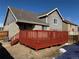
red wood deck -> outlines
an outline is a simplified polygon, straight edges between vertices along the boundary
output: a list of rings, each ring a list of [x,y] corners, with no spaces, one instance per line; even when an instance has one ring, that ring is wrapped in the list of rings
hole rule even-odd
[[[68,32],[64,31],[63,32],[61,31],[47,31],[43,30],[45,31],[41,30],[21,30],[19,34],[19,40],[17,40],[14,42],[18,41],[22,44],[25,44],[23,45],[28,46],[37,50],[43,48],[49,47],[55,45],[63,44],[67,42],[68,42]]]

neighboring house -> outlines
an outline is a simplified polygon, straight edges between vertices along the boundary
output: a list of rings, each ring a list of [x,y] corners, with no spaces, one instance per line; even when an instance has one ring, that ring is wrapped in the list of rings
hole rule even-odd
[[[78,31],[79,33],[78,29],[78,25],[75,24],[67,20],[64,20],[63,23],[63,30],[68,31],[69,38],[69,42],[72,43],[74,43],[78,41],[78,34],[79,36]]]
[[[28,11],[25,11],[13,8],[8,7],[5,19],[4,24],[4,29],[2,30],[10,32],[9,33],[9,40],[18,33],[19,33],[20,30],[42,30],[43,28],[43,26],[47,26],[49,25],[45,22],[37,18],[37,15]]]
[[[73,23],[68,20],[64,20],[63,23],[63,30],[68,31],[68,34],[71,35],[78,35],[78,25],[77,25]]]

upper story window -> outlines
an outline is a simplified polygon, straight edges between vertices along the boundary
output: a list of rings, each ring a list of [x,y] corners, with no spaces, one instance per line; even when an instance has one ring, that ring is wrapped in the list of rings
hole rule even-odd
[[[54,19],[54,24],[57,24],[57,19]]]

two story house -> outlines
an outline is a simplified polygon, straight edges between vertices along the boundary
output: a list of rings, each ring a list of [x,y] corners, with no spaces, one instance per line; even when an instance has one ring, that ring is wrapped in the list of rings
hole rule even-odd
[[[4,31],[8,31],[9,33],[9,40],[11,40],[11,38],[17,34],[17,32],[18,34],[20,30],[42,30],[57,31],[68,31],[69,32],[69,36],[70,35],[77,35],[78,30],[77,32],[77,25],[70,23],[66,22],[57,8],[56,8],[49,12],[45,14],[39,16],[36,14],[29,11],[26,11],[14,8],[8,7],[5,19],[4,24],[4,28],[3,29]],[[74,33],[72,34],[72,31],[74,31]],[[73,29],[70,29],[71,28]]]
[[[66,20],[64,19],[61,14],[57,8],[55,8],[55,9],[43,15],[39,16],[39,18],[46,21],[46,23],[50,24],[48,25],[50,26],[46,28],[46,30],[59,31],[68,31],[69,38],[69,42],[73,41],[72,42],[73,44],[75,40],[76,42],[78,39],[78,25],[71,22],[72,21]]]

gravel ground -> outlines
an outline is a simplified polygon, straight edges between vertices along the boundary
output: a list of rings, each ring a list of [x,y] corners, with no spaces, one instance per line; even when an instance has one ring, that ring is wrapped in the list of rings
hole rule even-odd
[[[15,59],[52,59],[52,57],[56,56],[58,54],[58,50],[60,47],[61,46],[57,46],[44,49],[37,51],[34,50],[23,45],[19,44],[19,43],[13,46],[11,46],[9,42],[7,43],[3,43],[3,45]]]

